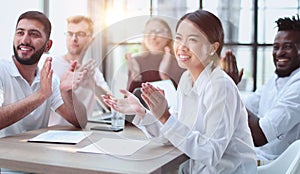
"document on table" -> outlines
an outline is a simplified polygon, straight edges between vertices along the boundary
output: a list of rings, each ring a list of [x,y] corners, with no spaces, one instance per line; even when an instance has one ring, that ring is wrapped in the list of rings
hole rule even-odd
[[[106,138],[102,138],[102,139],[92,144],[78,150],[77,152],[97,153],[101,153],[115,155],[126,156],[131,155],[133,154],[144,146],[148,144],[150,142],[147,140],[142,140],[122,139],[118,139]]]
[[[57,130],[49,130],[45,132],[40,134],[33,138],[28,140],[28,142],[35,142],[52,143],[71,144],[76,144],[78,143],[85,138],[91,135],[92,132],[90,131],[75,131]]]

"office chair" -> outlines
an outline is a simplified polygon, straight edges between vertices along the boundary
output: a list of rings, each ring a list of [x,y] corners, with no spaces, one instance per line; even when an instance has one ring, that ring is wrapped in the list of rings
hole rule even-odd
[[[147,105],[144,100],[143,100],[141,96],[142,92],[141,93],[141,88],[135,88],[132,93],[137,97],[145,108],[149,109]]]
[[[298,141],[293,142],[282,154],[273,161],[265,165],[261,166],[258,167],[258,174],[299,174],[300,172],[300,140],[296,140]]]
[[[138,98],[143,105],[144,107],[148,109],[148,107],[146,103],[144,101],[141,96],[141,88],[135,88],[132,93],[133,94]],[[125,119],[127,120],[125,121],[132,122],[135,116],[136,115],[126,115]]]

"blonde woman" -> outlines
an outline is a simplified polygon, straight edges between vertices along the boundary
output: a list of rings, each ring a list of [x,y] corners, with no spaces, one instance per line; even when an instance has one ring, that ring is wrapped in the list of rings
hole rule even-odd
[[[144,29],[144,35],[142,43],[142,52],[134,55],[130,53],[126,53],[126,58],[128,62],[128,84],[127,89],[131,92],[135,89],[141,87],[141,84],[145,82],[159,81],[160,80],[171,79],[176,87],[183,72],[185,70],[179,67],[174,56],[173,47],[173,40],[171,30],[167,22],[160,18],[156,17],[151,17],[146,23]]]

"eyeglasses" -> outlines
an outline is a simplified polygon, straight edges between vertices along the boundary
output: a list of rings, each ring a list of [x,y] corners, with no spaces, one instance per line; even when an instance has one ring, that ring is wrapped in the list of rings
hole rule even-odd
[[[84,38],[90,36],[90,34],[86,34],[88,33],[82,31],[76,32],[71,32],[69,31],[64,34],[69,38],[72,38],[74,36],[78,38]]]
[[[149,35],[155,35],[165,37],[170,37],[170,33],[169,33],[168,29],[164,28],[159,28],[155,29],[149,29],[144,31],[144,34]]]

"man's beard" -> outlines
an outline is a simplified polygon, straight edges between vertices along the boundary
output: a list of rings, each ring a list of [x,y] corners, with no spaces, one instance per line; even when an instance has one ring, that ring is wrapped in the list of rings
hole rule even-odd
[[[290,63],[290,67],[289,65],[286,69],[279,69],[277,68],[276,67],[275,72],[278,76],[279,77],[285,77],[289,76],[292,72],[300,67],[300,61],[297,59],[292,59],[292,62]]]
[[[288,70],[281,71],[283,70],[277,70],[276,68],[275,72],[278,76],[279,77],[286,77],[290,75],[295,69],[290,69],[287,71]]]
[[[15,47],[13,45],[14,55],[16,59],[20,64],[27,65],[32,65],[38,63],[41,57],[44,52],[46,44],[44,44],[44,46],[40,49],[35,52],[30,58],[23,60],[25,59],[20,58]],[[21,45],[18,46],[18,47],[22,45],[25,46],[29,46],[33,48],[32,46],[28,45],[21,44]]]

